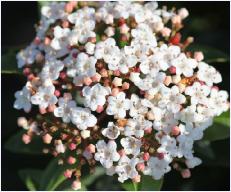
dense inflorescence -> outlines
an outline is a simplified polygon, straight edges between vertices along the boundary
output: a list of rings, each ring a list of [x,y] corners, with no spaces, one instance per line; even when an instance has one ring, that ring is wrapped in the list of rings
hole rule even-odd
[[[79,189],[81,185],[80,181],[82,166],[87,164],[92,172],[98,160],[105,169],[108,175],[117,175],[120,182],[130,179],[138,183],[142,174],[152,176],[156,181],[173,168],[181,172],[183,178],[190,177],[190,169],[200,164],[201,160],[193,155],[193,142],[202,139],[204,130],[212,124],[214,117],[229,109],[228,93],[218,88],[215,84],[220,83],[222,79],[220,73],[213,67],[203,61],[203,53],[186,51],[186,47],[194,40],[191,36],[182,42],[179,30],[183,27],[182,20],[188,16],[188,12],[185,8],[169,10],[165,7],[159,8],[157,2],[122,2],[106,2],[102,3],[90,2],[53,2],[41,8],[41,19],[36,28],[37,32],[35,39],[28,47],[17,54],[18,68],[23,68],[23,72],[28,81],[21,91],[15,93],[16,100],[13,106],[17,109],[24,109],[26,113],[33,112],[34,116],[27,119],[23,117],[18,119],[18,125],[27,130],[22,139],[27,145],[37,135],[41,136],[45,144],[44,153],[50,153],[59,158],[59,163],[72,165],[63,174],[68,178],[75,178],[72,185],[73,189]]]

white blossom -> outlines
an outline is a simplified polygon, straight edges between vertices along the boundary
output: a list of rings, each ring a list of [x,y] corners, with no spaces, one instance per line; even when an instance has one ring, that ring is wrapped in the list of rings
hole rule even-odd
[[[30,101],[31,95],[31,93],[28,87],[26,86],[24,86],[22,90],[18,91],[15,92],[15,97],[16,99],[14,103],[14,108],[17,109],[24,109],[24,111],[28,113],[29,112],[30,112],[32,106]]]
[[[126,154],[130,154],[137,155],[140,153],[141,142],[140,140],[135,138],[136,137],[125,137],[127,138],[122,138],[120,141],[120,142],[123,147]]]
[[[106,129],[105,127],[102,131],[102,134],[106,137],[108,137],[110,139],[114,139],[118,138],[118,137],[120,134],[120,130],[118,126],[114,125],[114,123],[112,122],[108,122],[108,125]]]

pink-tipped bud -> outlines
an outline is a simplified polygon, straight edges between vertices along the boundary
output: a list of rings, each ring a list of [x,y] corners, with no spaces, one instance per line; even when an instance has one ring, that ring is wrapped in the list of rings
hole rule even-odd
[[[132,180],[133,182],[138,183],[141,181],[141,177],[142,176],[139,175],[135,176]]]
[[[68,146],[71,151],[76,149],[76,147],[77,145],[73,143],[70,143]]]
[[[120,74],[121,74],[119,70],[115,70],[114,72],[113,70],[113,74],[116,76],[120,76]]]
[[[129,30],[129,27],[125,24],[124,24],[120,26],[119,29],[121,34],[127,34]]]
[[[67,76],[66,72],[61,72],[59,76],[63,81]]]
[[[183,178],[190,178],[191,177],[191,173],[189,169],[185,169],[181,171],[181,174]]]
[[[141,90],[140,89],[140,94],[143,95],[145,95],[145,91]]]
[[[71,13],[73,11],[73,7],[72,3],[67,3],[65,7],[65,11],[68,13]]]
[[[72,171],[68,169],[66,171],[65,169],[64,176],[67,178],[71,178],[72,175]]]
[[[120,92],[118,88],[113,88],[111,94],[113,96],[115,96]]]
[[[145,134],[150,134],[152,131],[152,127],[148,127],[150,128],[147,128],[144,130]]]
[[[138,163],[137,166],[137,170],[143,172],[145,168],[145,164],[143,163]]]
[[[77,58],[78,54],[79,53],[75,52],[73,54],[72,52],[72,57],[75,58]]]
[[[165,85],[168,86],[172,83],[172,79],[171,76],[166,76],[164,82]]]
[[[65,19],[62,23],[62,27],[64,28],[68,28],[69,26],[69,22],[66,20]]]
[[[96,111],[97,113],[101,113],[104,109],[105,108],[101,105],[98,105]]]
[[[48,108],[48,112],[54,112],[54,111],[56,107],[56,105],[52,104],[54,105],[49,105]]]
[[[64,133],[62,135],[61,133],[61,138],[62,140],[66,140],[68,137],[68,135]]]
[[[174,15],[176,16],[173,16],[171,20],[174,25],[179,24],[180,24],[182,19],[181,18],[179,15]]]
[[[171,131],[172,135],[176,136],[180,134],[180,128],[178,126],[174,126]]]
[[[34,73],[33,75],[32,73],[27,76],[28,81],[31,81],[35,78]]]
[[[164,27],[161,31],[162,36],[165,37],[169,37],[171,33],[171,29],[170,29],[166,27]]]
[[[217,86],[213,86],[212,89],[219,91],[219,87]]]
[[[89,144],[86,149],[89,153],[95,153],[95,145],[91,144]]]
[[[176,74],[176,67],[172,66],[169,68],[170,75],[171,74],[173,75]]]
[[[78,180],[74,181],[72,184],[72,188],[73,190],[77,190],[81,189],[81,182]]]
[[[118,151],[118,152],[121,157],[127,154],[125,153],[124,149],[122,149]]]
[[[50,38],[46,37],[45,36],[44,43],[46,45],[50,45],[51,41]]]
[[[69,156],[67,160],[67,163],[71,165],[74,164],[75,164],[76,160],[77,159],[71,156]]]
[[[84,84],[88,86],[92,83],[92,79],[89,77],[84,77],[83,82]]]
[[[112,84],[116,87],[122,86],[122,78],[115,77],[112,82]]]
[[[59,90],[55,90],[54,95],[57,97],[59,97],[61,94]]]
[[[204,56],[202,52],[195,52],[194,55],[194,59],[199,62],[203,60],[204,58]]]
[[[29,144],[31,141],[31,137],[29,135],[25,134],[23,134],[22,139],[22,140],[25,144]]]
[[[99,82],[101,78],[101,75],[98,73],[97,73],[92,77],[91,78],[93,82]]]
[[[103,68],[104,69],[101,69],[100,73],[102,77],[108,77],[108,74],[107,70]]]
[[[159,160],[162,160],[164,157],[164,153],[158,153],[157,156]]]
[[[124,82],[122,85],[122,89],[126,90],[129,89],[130,85],[128,82]]]
[[[74,7],[76,7],[78,2],[76,1],[70,1],[69,3]]]
[[[39,37],[35,37],[34,42],[37,46],[38,45],[42,42],[41,41]]]
[[[143,155],[143,159],[144,161],[148,161],[150,157],[149,153],[147,152],[146,151]]]
[[[39,112],[42,114],[48,113],[46,112],[48,111],[44,108],[39,108]]]
[[[27,67],[23,69],[23,73],[26,77],[27,76],[31,73],[31,69]]]
[[[26,129],[28,125],[28,122],[26,118],[24,117],[19,117],[17,120],[17,125],[20,127],[24,127],[22,128]]]
[[[50,144],[52,140],[52,136],[49,134],[45,134],[42,138],[44,143],[46,144]]]

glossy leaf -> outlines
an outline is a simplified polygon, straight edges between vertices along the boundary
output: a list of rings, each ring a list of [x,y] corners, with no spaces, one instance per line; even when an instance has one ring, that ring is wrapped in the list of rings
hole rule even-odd
[[[230,123],[229,125],[230,117],[230,111],[226,112],[225,112],[219,116],[215,118],[214,119],[213,125],[205,130],[204,134],[204,138],[202,139],[206,140],[213,141],[225,139],[230,137]]]
[[[213,47],[206,46],[204,45],[197,44],[193,44],[189,46],[187,50],[194,51],[192,52],[198,51],[202,51],[204,55],[204,61],[208,63],[221,63],[228,62],[229,60],[229,56],[223,52]]]
[[[28,144],[23,143],[22,138],[23,134],[27,132],[24,130],[19,130],[15,135],[11,136],[7,142],[5,143],[4,148],[8,150],[15,153],[33,154],[39,155],[37,154],[43,154],[42,152],[44,145],[41,139],[41,137],[35,135],[30,143]]]
[[[141,191],[160,191],[163,184],[163,179],[158,180],[154,180],[151,176],[142,175],[142,179],[140,185],[141,185],[139,189]]]
[[[28,190],[34,191],[39,189],[39,182],[41,178],[42,172],[42,170],[32,169],[22,169],[24,170],[19,170],[18,174],[21,179],[25,184]]]
[[[138,184],[133,182],[129,180],[130,181],[126,181],[120,185],[127,191],[138,191]]]

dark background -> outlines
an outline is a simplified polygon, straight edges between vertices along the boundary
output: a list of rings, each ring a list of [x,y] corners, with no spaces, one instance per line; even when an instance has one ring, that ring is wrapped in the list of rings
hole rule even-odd
[[[1,170],[2,179],[1,184],[2,190],[27,190],[19,178],[17,172],[23,168],[44,168],[49,161],[49,157],[43,156],[33,156],[10,153],[3,148],[5,141],[19,129],[16,124],[17,117],[25,115],[22,111],[17,111],[13,109],[14,95],[15,91],[20,90],[25,83],[25,79],[21,77],[13,75],[7,75],[3,74],[1,80],[2,89],[1,112],[2,126],[1,133],[1,140],[2,144],[1,155],[2,159]],[[169,9],[173,6],[179,7],[185,7],[189,10],[190,16],[184,21],[185,27],[183,30],[183,38],[189,35],[195,37],[195,43],[197,43],[214,47],[229,55],[230,51],[230,2],[159,2],[159,5],[167,5]],[[230,171],[229,158],[230,156],[229,139],[213,142],[212,147],[218,157],[212,163],[208,160],[200,166],[193,169],[191,178],[183,180],[178,173],[172,171],[165,176],[163,190],[230,190]],[[37,2],[2,2],[1,6],[2,30],[1,34],[2,46],[2,55],[8,49],[12,47],[20,47],[28,45],[32,40],[35,35],[34,24],[39,20]],[[121,190],[116,183],[115,179],[105,176],[101,178],[90,187],[91,190]],[[229,91],[230,66],[228,62],[226,63],[213,64],[221,73],[223,77],[223,81],[220,87]],[[207,152],[205,147],[201,153]]]

